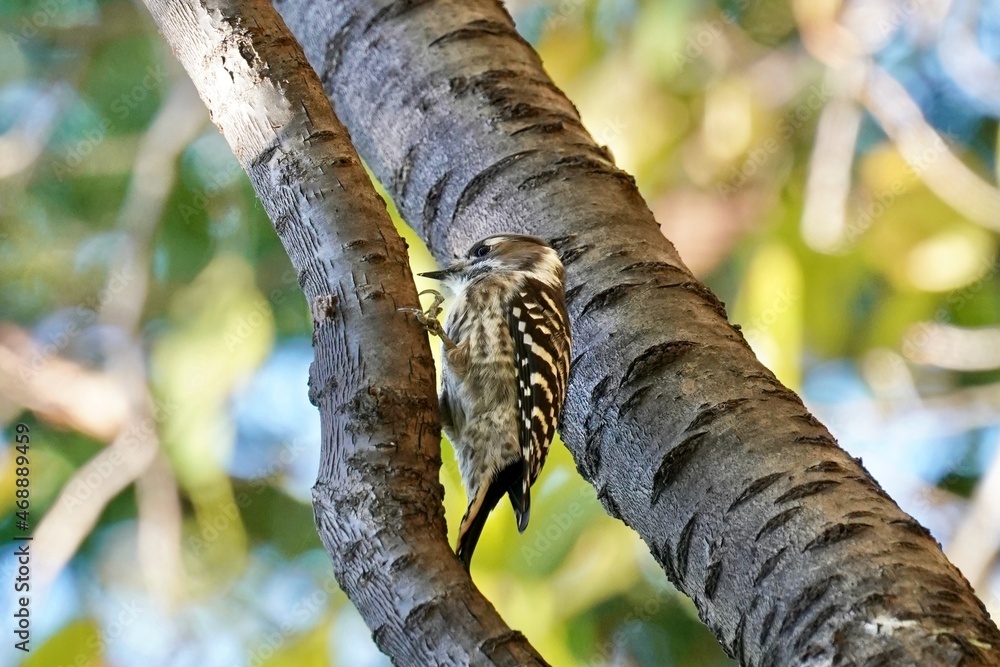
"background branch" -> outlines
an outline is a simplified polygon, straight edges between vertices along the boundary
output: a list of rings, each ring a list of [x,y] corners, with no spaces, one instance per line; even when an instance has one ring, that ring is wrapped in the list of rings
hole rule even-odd
[[[42,596],[94,527],[108,503],[135,481],[140,500],[151,497],[146,485],[154,484],[157,503],[139,502],[140,525],[157,525],[176,538],[160,543],[156,549],[148,548],[149,530],[142,531],[142,555],[158,554],[155,564],[145,557],[139,561],[146,582],[164,601],[174,600],[181,580],[179,548],[180,508],[173,476],[162,457],[157,427],[158,409],[150,392],[139,328],[141,316],[147,300],[152,239],[176,177],[176,164],[180,154],[205,126],[204,113],[191,106],[197,96],[188,82],[176,86],[142,138],[126,195],[116,221],[122,235],[110,266],[98,316],[108,377],[126,402],[124,419],[112,433],[111,442],[73,475],[39,524],[34,537],[38,561],[36,589]],[[65,365],[67,361],[43,357],[39,368],[44,374],[49,364]],[[147,469],[157,461],[157,472],[147,478]]]

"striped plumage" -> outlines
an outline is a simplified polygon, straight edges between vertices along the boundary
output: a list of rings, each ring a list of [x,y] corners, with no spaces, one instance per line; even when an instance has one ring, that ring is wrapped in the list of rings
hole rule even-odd
[[[529,498],[529,488],[538,477],[558,422],[568,379],[570,352],[569,332],[563,293],[534,278],[527,278],[509,307],[508,328],[514,342],[515,359],[518,366],[518,395],[519,441],[529,474],[524,477],[523,491],[525,498]],[[519,529],[523,531],[527,523],[526,511],[523,519],[519,516]]]
[[[488,237],[472,247],[466,258],[443,270],[424,275],[445,281],[456,295],[444,326],[442,384],[440,399],[443,427],[455,449],[469,502],[460,530],[457,553],[467,568],[487,517],[505,493],[510,497],[520,532],[528,526],[531,487],[538,477],[556,429],[568,381],[570,354],[569,324],[565,309],[562,265],[555,251],[539,238],[529,236],[505,234]]]

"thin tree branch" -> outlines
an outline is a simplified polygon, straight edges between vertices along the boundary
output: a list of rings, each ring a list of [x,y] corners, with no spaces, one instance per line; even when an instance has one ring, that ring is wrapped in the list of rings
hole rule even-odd
[[[864,35],[857,33],[857,22],[839,15],[837,5],[802,4],[795,7],[800,10],[798,20],[803,43],[812,55],[850,80],[858,78],[857,85],[852,85],[853,97],[875,118],[913,172],[944,202],[969,219],[989,229],[1000,230],[1000,189],[977,174],[952,152],[942,136],[925,119],[919,106],[903,85],[874,60],[873,51],[884,46],[889,35],[880,29],[876,46],[867,42]],[[941,31],[943,43],[938,47],[945,69],[957,77],[960,86],[977,88],[971,94],[983,93],[982,101],[988,105],[997,94],[987,95],[998,69],[985,67],[972,38],[964,49],[957,48],[954,43],[968,33],[968,5],[963,1],[954,17],[946,18],[950,2],[914,6],[916,13],[909,20],[928,27],[946,25]],[[974,73],[955,69],[958,61],[973,65]]]
[[[971,500],[970,506],[947,548],[948,553],[953,560],[968,576],[973,586],[982,591],[985,598],[990,595],[989,580],[990,572],[996,561],[997,554],[1000,549],[1000,450],[998,450],[983,476]],[[988,601],[996,609],[999,599],[994,595]]]
[[[320,536],[331,556],[338,581],[360,611],[380,648],[401,665],[528,665],[545,663],[519,633],[512,632],[474,586],[447,544],[440,483],[440,427],[436,408],[434,368],[426,335],[413,319],[402,316],[395,309],[419,305],[404,245],[323,92],[301,49],[267,1],[145,0],[148,8],[188,73],[255,188],[295,268],[313,312],[315,360],[310,371],[310,399],[321,409],[322,455],[313,500]]]
[[[116,224],[124,233],[108,274],[98,320],[114,333],[104,335],[108,374],[126,397],[127,411],[125,421],[108,448],[101,451],[75,473],[41,521],[34,535],[37,556],[36,589],[42,595],[69,561],[98,520],[108,502],[134,481],[140,496],[145,495],[147,469],[160,455],[155,404],[149,391],[138,325],[147,297],[152,238],[176,176],[176,162],[182,150],[204,127],[204,113],[191,106],[196,94],[188,83],[176,86],[142,138],[136,155],[132,177]],[[176,588],[182,577],[179,569],[158,571],[160,585],[152,590],[163,592]],[[172,503],[179,504],[172,478],[159,475],[151,483],[174,490]],[[165,558],[162,563],[180,565],[179,543],[174,543],[160,552],[174,551],[176,558]],[[144,519],[149,504],[139,503],[140,520]],[[150,569],[145,561],[140,563],[148,580]],[[161,517],[172,516],[166,506]],[[55,360],[43,361],[42,368]]]
[[[967,218],[989,229],[1000,231],[1000,190],[984,180],[961,161],[948,147],[942,136],[926,121],[919,107],[899,81],[883,68],[873,64],[869,68],[866,84],[860,95],[861,101],[891,139],[908,165],[939,198]]]
[[[129,416],[129,400],[123,388],[106,373],[89,369],[77,363],[60,357],[50,348],[44,347],[32,338],[30,333],[11,323],[3,322],[0,326],[0,399],[4,400],[3,411],[12,414],[17,414],[24,408],[31,410],[44,420],[57,426],[74,429],[91,437],[104,441],[110,441],[121,431]]]
[[[286,0],[278,6],[303,45],[362,155],[440,261],[446,261],[488,233],[504,230],[532,232],[552,241],[567,265],[568,299],[574,330],[574,363],[562,432],[582,474],[594,485],[606,510],[639,532],[671,581],[689,595],[726,650],[744,664],[892,664],[989,665],[1000,661],[1000,634],[967,583],[923,527],[900,510],[854,458],[849,457],[795,396],[756,360],[740,334],[727,323],[722,303],[690,274],[657,225],[630,176],[617,169],[583,127],[575,109],[544,73],[539,59],[496,0],[348,0],[326,3]]]

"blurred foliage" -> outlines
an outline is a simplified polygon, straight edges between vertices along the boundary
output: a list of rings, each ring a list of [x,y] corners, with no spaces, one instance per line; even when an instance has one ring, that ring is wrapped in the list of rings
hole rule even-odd
[[[998,263],[997,155],[1000,78],[1000,5],[955,2],[943,17],[936,3],[787,0],[511,0],[508,7],[556,82],[576,104],[592,134],[631,172],[682,258],[720,295],[761,359],[792,387],[909,512],[928,525],[962,567],[975,586],[995,614],[1000,593],[995,561],[998,540],[962,541],[963,531],[998,533],[973,521],[990,500],[980,481],[995,462],[1000,438],[1000,278]],[[141,6],[122,0],[11,0],[0,6],[0,323],[28,331],[38,347],[23,353],[36,382],[8,373],[0,384],[0,414],[7,443],[0,458],[3,489],[13,488],[12,425],[24,421],[32,432],[32,525],[107,443],[40,409],[38,402],[76,386],[50,372],[61,359],[83,372],[118,374],[120,358],[137,348],[169,479],[132,485],[113,498],[34,612],[34,648],[24,665],[387,665],[335,581],[313,527],[309,495],[318,459],[318,417],[306,397],[310,320],[295,274],[238,164],[208,121],[167,167],[165,194],[146,234],[121,212],[130,197],[156,197],[135,182],[144,142],[185,78]],[[519,537],[507,506],[486,527],[473,575],[484,592],[554,665],[731,665],[689,601],[671,588],[636,535],[606,515],[564,448],[557,444],[537,491],[532,526]],[[450,448],[443,443],[448,526],[457,527],[465,502]],[[940,138],[911,151],[900,143],[918,135],[908,114],[879,111],[880,102],[897,111],[912,104]],[[151,516],[141,500],[154,487],[177,499],[178,515]],[[392,211],[418,271],[433,263],[420,241]],[[1,496],[3,546],[16,532],[11,493]],[[878,67],[902,86],[876,89],[859,73]],[[117,257],[132,244],[141,263],[121,275]],[[17,352],[0,329],[0,369]],[[113,314],[125,305],[138,313],[134,331]],[[147,565],[159,556],[166,564],[150,582]],[[25,658],[3,653],[2,665]]]

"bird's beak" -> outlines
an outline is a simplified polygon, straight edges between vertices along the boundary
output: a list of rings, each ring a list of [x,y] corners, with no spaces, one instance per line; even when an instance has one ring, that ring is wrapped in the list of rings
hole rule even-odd
[[[435,271],[420,273],[419,276],[441,281],[447,280],[451,277],[460,272],[465,266],[467,262],[459,261],[451,265],[442,269]]]

